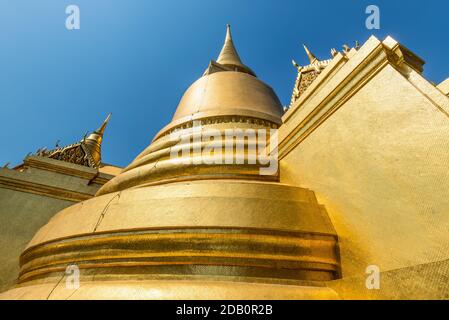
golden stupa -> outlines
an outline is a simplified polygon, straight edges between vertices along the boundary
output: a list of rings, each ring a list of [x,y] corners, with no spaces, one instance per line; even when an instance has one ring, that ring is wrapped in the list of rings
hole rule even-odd
[[[273,90],[255,76],[254,72],[241,61],[234,46],[228,25],[225,43],[217,61],[212,61],[203,76],[191,85],[182,98],[171,122],[157,134],[152,143],[120,174],[102,187],[94,198],[69,207],[56,215],[36,234],[21,257],[20,286],[15,291],[23,298],[45,298],[51,293],[52,298],[96,299],[101,298],[218,298],[332,298],[336,294],[319,283],[337,278],[339,269],[336,235],[327,216],[309,190],[280,183],[278,175],[259,175],[259,164],[195,164],[189,165],[170,157],[171,148],[178,142],[170,138],[175,130],[179,136],[190,135],[193,121],[199,121],[203,129],[212,128],[223,131],[227,128],[240,128],[265,129],[276,128],[281,124],[282,106]],[[68,265],[77,265],[81,272],[81,284],[74,294],[61,285],[62,290],[54,289],[64,276]]]

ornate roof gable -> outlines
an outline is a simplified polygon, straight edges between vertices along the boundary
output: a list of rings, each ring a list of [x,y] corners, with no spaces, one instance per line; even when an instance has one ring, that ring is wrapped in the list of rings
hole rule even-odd
[[[36,153],[36,155],[50,158],[75,164],[94,168],[98,168],[101,163],[101,145],[105,128],[110,118],[111,114],[110,113],[100,128],[96,130],[88,136],[87,135],[79,142],[62,147],[57,146],[54,150],[48,150],[45,148],[39,149]]]
[[[324,60],[320,60],[310,51],[306,45],[303,45],[305,51],[308,57],[310,64],[304,67],[297,64],[293,59],[292,62],[293,66],[297,69],[298,73],[293,90],[290,104],[288,108],[292,107],[293,105],[299,98],[310,86],[327,66],[328,66],[332,59]],[[351,50],[348,46],[344,45],[344,54]],[[337,50],[333,49],[332,48],[331,53],[334,58],[337,54]],[[358,50],[359,46],[356,41],[356,45],[355,49]]]

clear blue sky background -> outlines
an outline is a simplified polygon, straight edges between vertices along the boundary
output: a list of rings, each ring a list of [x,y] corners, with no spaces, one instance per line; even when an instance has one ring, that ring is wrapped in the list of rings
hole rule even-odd
[[[97,128],[109,112],[114,112],[103,143],[103,161],[125,166],[150,142],[155,133],[169,121],[184,90],[203,73],[210,59],[215,59],[223,43],[226,23],[232,24],[234,41],[242,58],[262,79],[273,87],[284,104],[288,104],[296,73],[290,62],[292,58],[305,65],[307,59],[300,45],[305,42],[320,59],[329,58],[332,46],[340,49],[343,43],[352,45],[356,39],[364,43],[372,33],[381,38],[391,35],[426,60],[425,76],[437,84],[449,76],[449,0],[408,1],[402,0],[289,1],[209,0],[156,1],[144,0],[0,0],[0,166],[9,161],[13,164],[20,163],[26,154],[44,146],[51,148],[59,138],[64,145],[80,140],[85,132]],[[365,7],[370,4],[377,4],[381,10],[381,29],[375,32],[365,29]],[[70,4],[78,4],[81,12],[81,30],[69,31],[65,28],[65,7]]]

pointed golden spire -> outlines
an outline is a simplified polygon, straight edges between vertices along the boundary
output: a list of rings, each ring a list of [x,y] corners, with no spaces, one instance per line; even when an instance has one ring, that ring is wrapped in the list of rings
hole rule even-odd
[[[223,47],[221,51],[217,60],[218,63],[226,65],[237,65],[242,66],[243,64],[236,50],[233,42],[231,33],[230,26],[231,25],[227,24],[226,36]]]
[[[112,114],[113,113],[109,113],[109,114],[99,129],[98,129],[92,133],[86,138],[82,141],[84,144],[89,150],[93,160],[97,166],[100,164],[101,160],[101,144],[103,139],[103,135],[106,127]]]
[[[308,57],[311,65],[312,64],[318,59],[311,53],[311,52],[305,44],[303,44],[303,46]]]
[[[255,75],[253,71],[250,68],[243,64],[238,54],[233,42],[229,23],[227,24],[225,41],[221,51],[217,59],[218,63],[234,69],[237,71],[245,72],[250,74]]]
[[[103,134],[106,127],[109,121],[110,117],[112,114],[113,113],[109,113],[107,117],[100,128],[95,132],[98,132],[96,133]]]

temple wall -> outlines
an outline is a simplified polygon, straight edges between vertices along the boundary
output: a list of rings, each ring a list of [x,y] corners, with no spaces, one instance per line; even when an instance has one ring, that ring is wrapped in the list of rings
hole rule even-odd
[[[15,284],[19,270],[19,256],[33,236],[42,226],[46,224],[51,217],[59,211],[75,203],[74,202],[8,189],[0,188],[0,254],[1,258],[0,271],[0,291],[5,290]]]
[[[21,253],[37,231],[53,216],[58,212],[67,207],[83,200],[91,198],[102,185],[113,177],[113,175],[100,172],[95,169],[37,156],[32,156],[24,159],[24,172],[5,168],[0,169],[0,292],[9,288],[15,284],[19,270],[19,258]]]
[[[414,284],[419,283],[422,272],[416,272],[417,265],[430,264],[429,274],[440,278],[449,275],[448,263],[434,264],[449,258],[449,119],[446,98],[415,71],[410,72],[409,80],[391,65],[387,64],[347,101],[280,160],[281,182],[308,188],[315,191],[319,202],[325,205],[339,237],[343,279],[336,285],[336,291],[348,291],[347,297],[354,298],[360,290],[365,290],[366,268],[370,265],[378,265],[381,271],[391,273],[388,290],[410,290]],[[442,291],[441,282],[434,279],[435,291]],[[443,101],[444,107],[435,101]],[[352,278],[346,284],[342,281]],[[348,290],[348,283],[354,288]],[[423,275],[422,282],[427,283]]]

